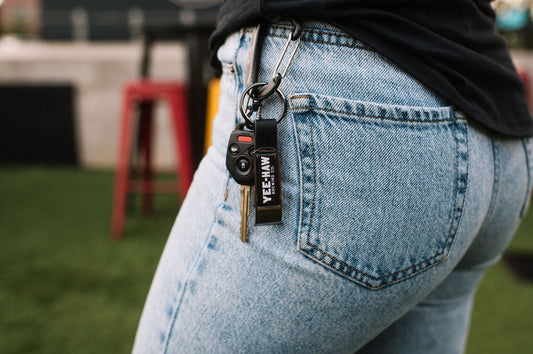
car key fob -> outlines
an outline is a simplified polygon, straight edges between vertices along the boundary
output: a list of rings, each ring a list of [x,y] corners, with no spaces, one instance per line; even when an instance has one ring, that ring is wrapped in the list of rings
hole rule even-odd
[[[254,179],[253,156],[255,147],[254,142],[254,133],[251,131],[245,130],[245,123],[239,123],[231,134],[229,140],[226,158],[226,166],[231,175],[238,184],[245,185],[254,185]]]

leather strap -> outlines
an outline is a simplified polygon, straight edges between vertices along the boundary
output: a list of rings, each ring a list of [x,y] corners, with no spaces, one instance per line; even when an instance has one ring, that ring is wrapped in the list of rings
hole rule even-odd
[[[277,121],[274,119],[259,119],[255,121],[255,143],[256,149],[267,148],[272,148],[277,149]]]

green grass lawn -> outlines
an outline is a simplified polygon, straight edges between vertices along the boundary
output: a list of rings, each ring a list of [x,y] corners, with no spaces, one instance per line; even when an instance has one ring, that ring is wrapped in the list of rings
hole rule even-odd
[[[157,262],[178,209],[176,196],[157,196],[155,212],[151,218],[142,218],[137,213],[128,218],[125,238],[119,243],[111,241],[109,235],[111,208],[112,174],[68,168],[0,168],[0,353],[130,353],[140,314]],[[517,354],[533,352],[533,342],[531,335],[533,328],[533,283],[519,283],[501,263],[489,271],[480,288],[474,311],[468,353],[510,353]],[[511,246],[512,250],[533,250],[533,214],[531,210]]]
[[[112,174],[71,169],[11,169],[2,168],[0,174],[0,353],[125,353],[131,351],[136,325],[158,260],[178,208],[177,196],[158,196],[155,215],[151,218],[129,217],[126,225],[127,234],[120,243],[111,241],[109,235],[111,208]]]

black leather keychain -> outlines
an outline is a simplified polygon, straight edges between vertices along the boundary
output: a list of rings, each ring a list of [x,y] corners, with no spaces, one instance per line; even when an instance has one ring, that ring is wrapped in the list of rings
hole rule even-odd
[[[260,119],[255,121],[255,134],[254,173],[256,220],[256,225],[269,224],[280,224],[282,219],[280,161],[279,152],[277,148],[277,121],[274,119]]]

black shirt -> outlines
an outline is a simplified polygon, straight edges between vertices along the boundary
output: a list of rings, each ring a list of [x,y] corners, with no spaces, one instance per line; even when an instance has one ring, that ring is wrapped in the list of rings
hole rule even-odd
[[[243,27],[255,24],[269,17],[278,16],[322,20],[337,26],[374,49],[408,72],[466,114],[470,118],[499,133],[520,137],[533,135],[533,123],[525,97],[524,86],[514,67],[503,39],[495,32],[494,23],[495,15],[488,0],[226,0],[221,7],[216,30],[210,40],[210,48],[214,51],[222,44],[227,35]]]

